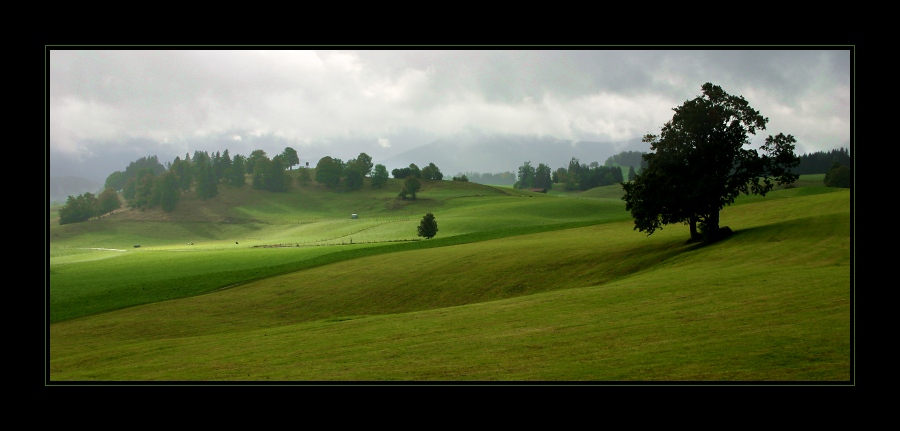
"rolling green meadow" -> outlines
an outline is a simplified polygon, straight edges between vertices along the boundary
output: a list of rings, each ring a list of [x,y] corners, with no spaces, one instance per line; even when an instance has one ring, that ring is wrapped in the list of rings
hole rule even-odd
[[[852,204],[850,189],[822,187],[822,175],[803,175],[793,188],[779,188],[763,196],[743,196],[721,212],[721,224],[734,230],[733,236],[708,246],[688,242],[688,227],[671,224],[650,236],[634,230],[618,184],[577,193],[553,190],[545,194],[466,182],[424,181],[416,200],[396,198],[403,183],[391,178],[382,189],[329,190],[313,181],[291,186],[285,194],[219,186],[219,195],[203,202],[185,193],[175,211],[125,209],[94,220],[60,226],[51,205],[47,229],[46,328],[47,384],[255,382],[329,383],[595,382],[599,384],[649,382],[853,384],[853,339]],[[440,229],[433,239],[418,238],[416,228],[425,213],[433,213]]]

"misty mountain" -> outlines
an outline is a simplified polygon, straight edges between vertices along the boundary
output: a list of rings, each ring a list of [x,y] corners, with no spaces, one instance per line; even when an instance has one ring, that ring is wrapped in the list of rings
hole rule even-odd
[[[374,163],[384,164],[389,172],[397,168],[407,167],[412,162],[421,168],[431,163],[435,164],[447,178],[466,172],[488,173],[511,172],[516,173],[526,160],[535,167],[542,163],[547,165],[553,170],[562,167],[567,167],[573,157],[579,159],[580,163],[589,164],[596,161],[602,166],[609,157],[624,151],[650,151],[649,144],[641,142],[640,138],[625,141],[607,142],[570,141],[549,137],[517,135],[480,135],[469,134],[440,139],[431,143],[404,152]]]
[[[103,191],[103,183],[92,180],[74,176],[64,176],[62,177],[53,177],[49,178],[47,191],[49,202],[56,202],[65,203],[69,196],[77,196],[88,192],[97,195]]]

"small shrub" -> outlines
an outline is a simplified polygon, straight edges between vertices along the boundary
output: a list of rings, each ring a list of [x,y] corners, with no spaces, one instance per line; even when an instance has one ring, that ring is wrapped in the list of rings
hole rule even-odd
[[[825,186],[830,187],[850,188],[852,184],[852,172],[848,167],[840,165],[832,168],[825,176],[824,181]]]

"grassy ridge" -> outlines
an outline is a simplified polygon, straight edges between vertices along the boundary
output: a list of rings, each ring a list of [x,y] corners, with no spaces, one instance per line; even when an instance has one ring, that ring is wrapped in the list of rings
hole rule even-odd
[[[630,220],[595,223],[574,220],[569,229],[542,233],[562,226],[530,225],[534,233],[489,240],[489,233],[464,233],[446,238],[446,246],[411,250],[395,249],[391,253],[345,260],[246,284],[212,294],[125,309],[51,325],[51,380],[729,380],[847,380],[849,376],[849,193],[844,190],[810,194],[790,189],[771,193],[765,200],[743,202],[722,212],[722,222],[737,232],[732,238],[709,247],[684,246],[684,227],[668,227],[650,237],[631,230]],[[438,244],[436,239],[403,246]]]
[[[172,215],[159,210],[125,211],[84,223],[51,227],[51,244],[49,252],[50,319],[53,323],[81,316],[153,302],[200,294],[253,280],[361,256],[487,240],[527,233],[627,219],[621,203],[594,201],[559,200],[543,196],[468,183],[428,181],[427,192],[420,193],[421,198],[411,202],[399,201],[393,191],[365,189],[351,194],[321,190],[314,186],[293,188],[290,193],[273,193],[224,188],[218,197],[202,203],[186,199]],[[424,212],[435,212],[440,230],[437,238],[420,242],[415,229]],[[348,217],[350,206],[375,208],[353,221]],[[308,212],[305,207],[309,201],[317,202],[318,212]]]
[[[584,222],[503,229],[480,233],[473,233],[408,243],[372,245],[358,244],[335,247],[271,248],[249,249],[245,247],[229,250],[214,248],[205,252],[178,248],[163,247],[126,254],[115,250],[76,250],[74,255],[66,256],[64,251],[56,251],[60,256],[52,260],[49,273],[50,283],[50,322],[54,323],[77,317],[138,305],[190,296],[218,290],[258,279],[356,258],[402,251],[441,247],[513,236],[595,223]]]

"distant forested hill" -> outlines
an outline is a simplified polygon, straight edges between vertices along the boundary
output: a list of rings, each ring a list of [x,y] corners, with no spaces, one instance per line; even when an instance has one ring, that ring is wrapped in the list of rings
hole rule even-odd
[[[626,168],[629,167],[633,167],[638,172],[642,170],[646,163],[642,157],[648,151],[625,151],[610,157],[605,161],[604,166],[618,166]]]

